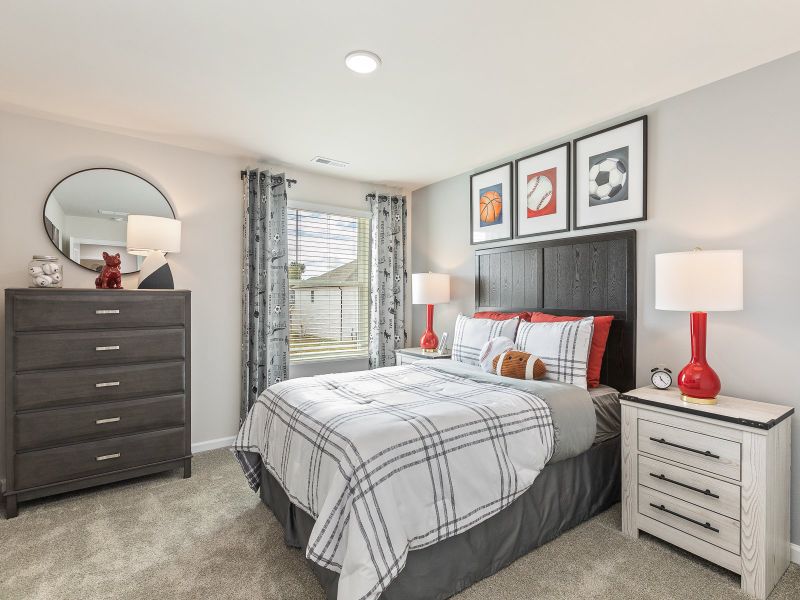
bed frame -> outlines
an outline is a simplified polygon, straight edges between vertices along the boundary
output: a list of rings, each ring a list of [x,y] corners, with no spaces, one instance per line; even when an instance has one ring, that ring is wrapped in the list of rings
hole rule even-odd
[[[475,289],[477,310],[510,311],[537,310],[559,315],[614,315],[600,380],[622,392],[635,388],[636,290],[636,232],[632,230],[475,250]],[[531,487],[507,508],[466,531],[428,547],[410,552],[404,569],[382,594],[380,600],[441,600],[500,570],[510,563],[613,505],[620,499],[620,436],[596,443],[579,456],[546,465]],[[315,520],[292,504],[279,484],[262,465],[260,497],[284,527],[286,544],[305,549]],[[337,600],[338,574],[308,561],[330,600]]]
[[[475,250],[475,311],[539,311],[557,315],[574,315],[585,316],[614,315],[603,361],[601,382],[623,392],[636,388],[636,230],[626,230],[617,232],[575,237]]]

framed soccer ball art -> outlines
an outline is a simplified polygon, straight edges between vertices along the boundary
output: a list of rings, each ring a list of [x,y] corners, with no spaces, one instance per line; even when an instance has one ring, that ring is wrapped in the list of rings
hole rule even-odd
[[[471,187],[470,198],[471,244],[508,240],[512,238],[513,208],[513,186],[512,163],[511,162],[474,174],[470,177]]]
[[[573,142],[575,158],[574,172],[573,229],[581,229],[646,220],[647,146],[647,117],[644,116],[577,139]]]
[[[515,237],[520,238],[569,231],[570,197],[570,143],[566,143],[516,160]]]

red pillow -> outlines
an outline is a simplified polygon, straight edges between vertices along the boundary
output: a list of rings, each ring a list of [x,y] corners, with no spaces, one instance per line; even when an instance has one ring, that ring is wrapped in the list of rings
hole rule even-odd
[[[612,321],[614,316],[594,316],[594,328],[588,360],[587,371],[587,383],[590,388],[598,387],[600,384],[600,375],[602,367],[602,361]],[[558,316],[540,312],[534,312],[530,314],[530,321],[534,323],[559,322],[579,320],[586,317],[574,316]]]
[[[519,317],[521,321],[530,321],[530,313],[525,311],[521,312],[500,312],[486,311],[484,312],[478,312],[474,313],[473,318],[481,318],[493,320],[507,320],[515,317]]]

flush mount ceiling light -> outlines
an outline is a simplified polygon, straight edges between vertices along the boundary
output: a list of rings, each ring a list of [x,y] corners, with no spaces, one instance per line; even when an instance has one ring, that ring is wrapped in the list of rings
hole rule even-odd
[[[361,50],[349,52],[345,58],[345,65],[352,71],[359,74],[368,74],[374,72],[381,64],[381,60],[379,56],[372,52]]]

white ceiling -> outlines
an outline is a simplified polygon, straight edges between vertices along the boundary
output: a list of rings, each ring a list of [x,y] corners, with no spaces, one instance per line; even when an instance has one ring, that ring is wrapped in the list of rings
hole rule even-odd
[[[621,114],[800,50],[800,3],[796,0],[677,0],[654,2],[635,0],[401,0],[360,1],[170,0],[0,0],[0,106],[86,123],[185,146],[261,159],[365,181],[414,187],[450,176]],[[381,55],[383,67],[372,76],[359,76],[345,70],[343,56],[353,49],[369,49]],[[314,166],[309,162],[316,154],[352,163],[346,170]]]

